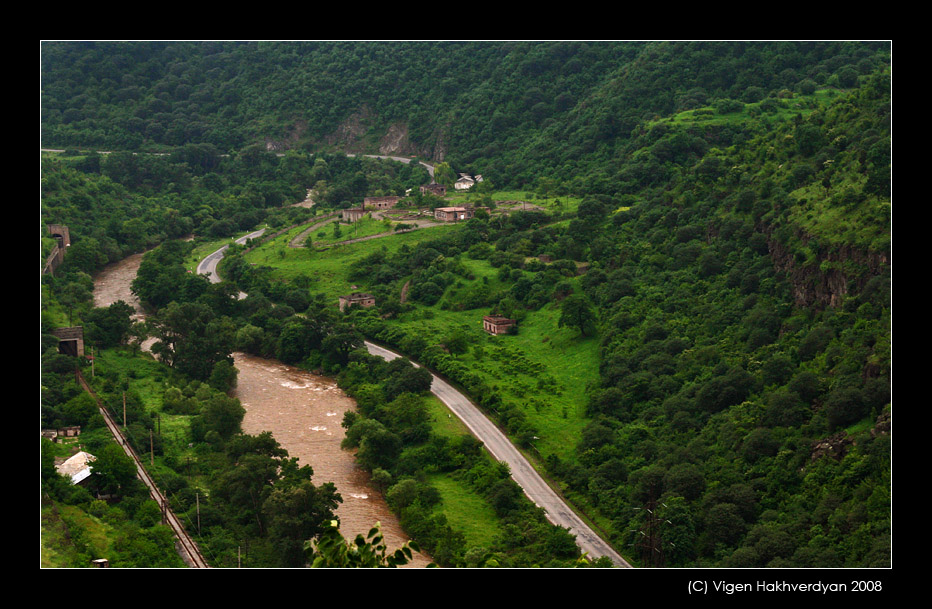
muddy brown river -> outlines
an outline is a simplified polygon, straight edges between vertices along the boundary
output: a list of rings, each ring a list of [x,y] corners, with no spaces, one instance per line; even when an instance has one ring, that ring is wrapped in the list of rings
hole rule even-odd
[[[234,397],[239,399],[246,411],[242,426],[244,432],[255,435],[267,430],[302,465],[310,465],[314,473],[312,480],[315,484],[333,482],[344,501],[337,510],[343,536],[351,541],[358,534],[365,535],[376,522],[380,522],[389,551],[399,548],[408,538],[379,492],[372,488],[367,473],[356,465],[353,453],[339,448],[345,432],[340,425],[345,412],[355,408],[355,402],[341,391],[332,379],[301,370],[278,362],[235,352],[234,358],[238,376]],[[143,257],[137,254],[104,268],[95,278],[94,303],[96,307],[106,307],[120,299],[136,308],[138,318],[142,318],[142,309],[129,288]],[[429,557],[417,553],[409,567],[424,567],[430,562]]]
[[[371,487],[368,473],[356,465],[353,454],[339,447],[345,434],[341,424],[345,412],[355,409],[355,402],[342,391],[332,379],[269,360],[241,353],[234,353],[236,367],[239,372],[235,394],[247,412],[242,425],[244,432],[254,435],[269,430],[282,446],[303,465],[310,465],[314,472],[313,483],[333,482],[344,500],[337,510],[343,536],[351,540],[358,534],[365,535],[376,522],[381,522],[383,535],[390,551],[400,547],[407,538],[379,492]],[[426,566],[430,560],[416,554],[412,567]]]

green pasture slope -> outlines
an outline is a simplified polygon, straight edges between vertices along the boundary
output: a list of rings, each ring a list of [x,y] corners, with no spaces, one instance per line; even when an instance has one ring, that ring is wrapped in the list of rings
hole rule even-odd
[[[335,305],[339,295],[351,292],[353,283],[349,278],[349,268],[352,263],[384,247],[389,252],[394,252],[404,244],[413,245],[422,240],[435,238],[442,231],[452,230],[453,226],[437,226],[360,242],[321,249],[301,247],[290,247],[290,241],[308,227],[302,225],[258,246],[244,256],[248,263],[273,269],[272,279],[289,282],[303,274],[312,280],[310,293],[322,293],[332,298]],[[351,225],[342,225],[341,229],[345,234],[351,230]],[[332,228],[326,227],[327,234],[332,234]],[[361,291],[366,286],[360,286]]]
[[[432,345],[458,332],[465,336],[471,348],[457,357],[495,388],[504,402],[522,407],[536,432],[530,456],[540,458],[553,454],[572,461],[575,446],[585,423],[585,389],[598,381],[598,338],[582,337],[577,330],[558,327],[559,303],[552,302],[538,310],[527,312],[516,335],[490,336],[482,330],[482,316],[489,313],[487,307],[461,311],[442,309],[443,300],[478,282],[487,281],[491,289],[508,287],[497,278],[498,271],[486,261],[461,256],[461,261],[475,277],[471,280],[461,279],[448,287],[443,297],[433,306],[418,305],[390,322],[404,327],[407,334],[421,335]],[[246,254],[246,262],[271,268],[273,279],[289,281],[302,274],[311,279],[310,292],[323,294],[336,305],[338,297],[351,291],[365,291],[372,287],[355,283],[349,276],[351,264],[382,248],[392,253],[404,244],[413,245],[421,240],[434,238],[442,231],[456,230],[456,226],[439,226],[321,250],[288,247],[292,233],[284,234]]]

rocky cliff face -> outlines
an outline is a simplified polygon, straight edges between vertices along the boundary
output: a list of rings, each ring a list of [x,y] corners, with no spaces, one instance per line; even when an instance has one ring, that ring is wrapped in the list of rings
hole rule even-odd
[[[444,133],[442,131],[434,134],[432,138],[433,146],[418,146],[409,139],[408,126],[403,123],[395,123],[390,125],[387,132],[380,140],[379,154],[397,156],[416,156],[441,163],[445,157],[446,150]]]
[[[810,461],[815,461],[823,457],[829,457],[840,461],[847,453],[850,447],[857,444],[856,440],[845,431],[840,431],[825,438],[814,441],[810,447]],[[887,411],[879,415],[869,433],[872,438],[883,435],[891,435],[891,413]]]
[[[785,274],[793,290],[794,299],[797,305],[821,308],[838,306],[844,296],[848,294],[850,289],[861,290],[869,280],[882,272],[883,268],[890,263],[886,254],[868,252],[851,246],[842,246],[824,254],[820,254],[815,262],[805,265],[800,264],[789,249],[769,234],[768,239],[768,247],[776,270]],[[808,244],[811,237],[799,231],[796,236],[804,245]]]
[[[323,138],[323,142],[327,145],[350,154],[375,154],[391,156],[415,156],[438,162],[444,161],[445,156],[448,125],[432,135],[430,144],[418,145],[410,139],[408,125],[404,123],[392,123],[379,140],[377,150],[372,149],[370,134],[374,125],[378,124],[378,117],[368,108],[364,106],[348,117],[332,132]],[[265,138],[265,146],[268,151],[284,151],[294,147],[306,130],[306,123],[298,121],[286,137],[277,139]]]
[[[325,142],[329,145],[334,146],[348,153],[362,153],[366,151],[363,139],[368,131],[374,115],[368,108],[362,106],[360,110],[350,116],[337,127],[335,131],[325,138]]]
[[[266,150],[270,152],[279,152],[287,150],[293,147],[299,140],[305,132],[307,128],[307,121],[300,120],[295,122],[290,131],[284,138],[277,139],[267,138],[264,141]]]

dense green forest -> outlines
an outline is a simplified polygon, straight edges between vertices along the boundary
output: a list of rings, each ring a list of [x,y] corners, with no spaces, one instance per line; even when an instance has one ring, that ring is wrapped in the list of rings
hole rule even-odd
[[[310,559],[301,542],[324,533],[338,490],[315,486],[271,438],[251,438],[238,432],[237,405],[224,396],[236,380],[229,353],[240,350],[333,374],[360,406],[345,422],[348,444],[385,488],[406,529],[440,564],[452,566],[578,566],[578,554],[561,529],[550,527],[467,436],[454,441],[434,435],[424,419],[424,379],[402,360],[386,365],[359,349],[363,337],[393,346],[460,385],[637,566],[770,567],[881,567],[891,563],[891,214],[890,44],[848,42],[723,42],[46,43],[42,45],[42,146],[68,152],[42,158],[42,223],[68,224],[73,242],[61,271],[42,279],[43,336],[56,326],[83,325],[90,345],[131,355],[139,336],[157,336],[161,412],[184,416],[196,451],[167,459],[182,510],[190,510],[190,479],[211,486],[211,548],[229,564],[236,539],[249,538],[255,565],[294,566]],[[219,285],[185,271],[197,240],[236,237],[262,224],[275,231],[312,222],[320,212],[359,204],[364,196],[407,193],[411,207],[441,204],[416,190],[431,179],[424,167],[345,154],[397,154],[487,177],[473,200],[492,212],[400,247],[375,249],[345,265],[347,277],[377,295],[378,309],[337,312],[312,247],[303,253],[298,274],[282,270],[292,254],[269,244],[261,263],[243,248],[230,248]],[[438,496],[417,472],[441,471],[468,481],[495,509],[505,531],[494,548],[470,549],[434,508]],[[42,425],[100,425],[68,371],[71,363],[43,340]],[[91,276],[105,264],[150,248],[133,288],[153,316],[145,328],[133,324],[125,307],[93,308]],[[561,375],[535,360],[537,350],[559,334],[566,363],[587,362],[579,414],[548,414],[546,401],[561,399]],[[518,334],[490,348],[479,332],[430,326],[471,311],[518,318]],[[141,499],[130,500],[122,514],[52,482],[42,476],[58,501],[87,508],[114,527],[140,511]],[[280,474],[244,481],[238,495],[226,477],[247,457]],[[299,490],[319,507],[293,531],[288,526]],[[125,371],[106,373],[99,389],[111,400],[134,378]],[[497,381],[487,373],[507,356],[509,374],[534,381]],[[535,207],[505,214],[498,207],[515,192]],[[563,417],[567,439],[559,451],[548,421]],[[660,533],[652,546],[639,545],[638,533],[653,524]],[[158,422],[140,409],[138,436]],[[291,207],[314,192],[315,208]],[[155,536],[144,509],[140,531]],[[238,288],[251,296],[241,302],[229,299]]]

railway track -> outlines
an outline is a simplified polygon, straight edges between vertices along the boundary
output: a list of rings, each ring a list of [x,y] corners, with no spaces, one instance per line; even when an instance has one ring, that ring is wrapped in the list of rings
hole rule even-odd
[[[211,568],[195,542],[188,533],[181,522],[169,507],[168,501],[146,470],[141,460],[126,439],[112,415],[101,403],[79,371],[76,371],[78,381],[84,388],[97,402],[100,411],[115,440],[122,446],[126,454],[132,458],[135,463],[138,477],[145,483],[153,500],[158,504],[161,509],[165,523],[172,528],[176,538],[176,546],[185,563],[194,568]]]

